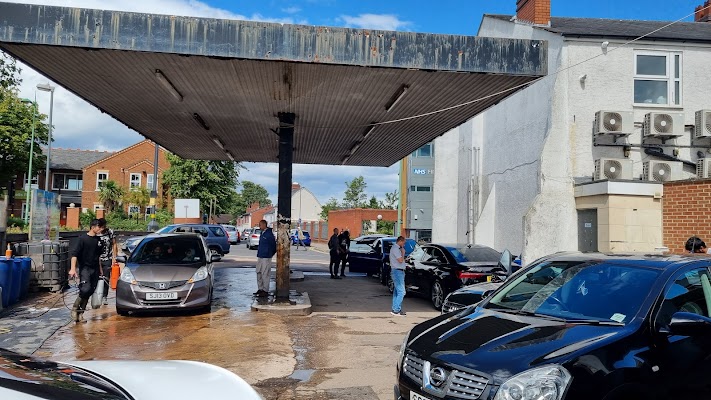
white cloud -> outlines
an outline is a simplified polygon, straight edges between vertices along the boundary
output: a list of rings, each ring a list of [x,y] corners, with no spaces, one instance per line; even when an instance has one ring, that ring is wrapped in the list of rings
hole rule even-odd
[[[290,6],[292,7],[282,8],[281,10],[286,13],[289,14],[295,14],[300,12],[301,10],[301,8],[296,6]]]
[[[411,22],[400,20],[396,15],[388,14],[374,14],[367,13],[356,16],[342,15],[340,18],[346,26],[351,27],[368,29],[395,30],[402,30],[411,25]]]

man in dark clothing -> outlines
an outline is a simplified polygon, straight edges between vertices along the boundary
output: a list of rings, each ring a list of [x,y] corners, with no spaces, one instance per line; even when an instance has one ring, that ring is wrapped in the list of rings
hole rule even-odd
[[[101,251],[100,260],[103,273],[103,278],[106,283],[105,288],[108,288],[111,278],[112,267],[116,262],[116,257],[118,250],[117,242],[116,241],[114,231],[107,227],[106,219],[100,217],[99,222],[99,226],[102,232],[98,235],[101,247]],[[103,304],[108,305],[108,290],[105,290],[103,297]]]
[[[71,267],[69,273],[69,278],[79,278],[79,294],[74,304],[71,312],[72,318],[75,322],[80,322],[89,300],[96,289],[99,277],[101,273],[100,257],[101,253],[100,244],[98,235],[101,231],[100,223],[98,219],[91,220],[89,231],[85,235],[81,235],[75,245],[71,252]]]
[[[350,240],[349,231],[345,230],[339,237],[339,249],[340,253],[341,269],[340,276],[345,278],[345,271],[350,244]]]
[[[266,220],[262,220],[258,223],[261,230],[257,253],[257,261],[256,270],[258,287],[258,291],[254,293],[255,296],[262,297],[267,297],[269,293],[271,262],[272,257],[276,254],[276,239],[271,228],[268,228]]]
[[[338,228],[333,228],[333,234],[329,240],[328,245],[329,249],[330,259],[329,270],[331,275],[331,279],[340,279],[338,276],[338,267],[340,262],[339,251],[340,246],[339,241]]]

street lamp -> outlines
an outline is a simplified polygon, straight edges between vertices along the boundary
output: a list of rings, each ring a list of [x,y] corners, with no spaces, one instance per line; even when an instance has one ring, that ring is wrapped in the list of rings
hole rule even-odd
[[[22,99],[21,101],[26,104],[29,103],[33,104],[33,111],[31,133],[31,144],[29,158],[29,164],[27,177],[26,196],[26,201],[24,222],[27,223],[29,220],[31,205],[31,184],[33,157],[33,147],[35,139],[35,122],[37,113],[36,92],[34,102],[28,99]]]
[[[50,191],[50,162],[52,142],[52,130],[53,98],[55,87],[48,83],[46,84],[39,84],[36,86],[38,90],[50,92],[50,103],[49,120],[48,143],[47,157],[46,161],[45,182],[45,191]]]

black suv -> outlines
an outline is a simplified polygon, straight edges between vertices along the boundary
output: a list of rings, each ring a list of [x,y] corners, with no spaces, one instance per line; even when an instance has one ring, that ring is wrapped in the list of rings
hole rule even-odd
[[[711,258],[687,256],[614,256],[582,254],[553,257],[542,260],[516,274],[479,304],[441,316],[417,325],[405,338],[397,368],[398,383],[395,387],[395,398],[407,400],[450,399],[522,400],[651,399],[709,399],[711,393]]]

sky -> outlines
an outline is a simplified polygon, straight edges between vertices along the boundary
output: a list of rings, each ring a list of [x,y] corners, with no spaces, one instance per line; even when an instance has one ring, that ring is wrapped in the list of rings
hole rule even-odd
[[[269,0],[255,1],[219,0],[0,0],[12,2],[156,13],[170,13],[174,15],[254,20],[271,22],[409,31],[447,34],[476,35],[483,14],[515,14],[516,0],[410,0],[406,1],[342,0]],[[60,87],[55,91],[53,116],[54,132],[54,147],[116,151],[142,140],[143,137]],[[618,19],[675,20],[690,14],[704,0],[597,0],[592,3],[568,0],[551,0],[552,16],[609,18]],[[360,175],[364,176],[368,194],[382,199],[386,193],[398,190],[397,164],[389,168],[374,168],[314,165],[294,165],[293,180],[312,191],[323,204],[331,197],[342,199],[346,182]],[[262,163],[245,163],[240,175],[240,180],[249,180],[267,187],[273,202],[276,201],[278,166],[274,164]],[[50,82],[29,67],[23,66],[20,96],[31,99],[37,96],[40,112],[49,114],[49,93],[34,90],[37,84]]]

